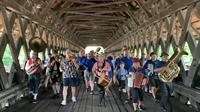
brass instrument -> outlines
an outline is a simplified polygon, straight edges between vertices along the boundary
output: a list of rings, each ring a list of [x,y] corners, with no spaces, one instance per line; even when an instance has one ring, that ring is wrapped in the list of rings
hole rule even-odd
[[[160,74],[158,76],[161,81],[166,82],[172,82],[173,79],[177,77],[180,71],[180,70],[179,66],[174,62],[177,62],[179,60],[182,55],[186,55],[189,54],[185,51],[184,50],[183,48],[177,48],[174,53],[170,58],[165,65],[165,67],[169,68],[170,69],[166,71],[165,69],[161,70]]]
[[[96,53],[99,54],[100,54],[101,47],[99,47],[96,49]]]
[[[29,42],[30,49],[31,49],[35,52],[40,52],[45,51],[45,50],[47,47],[47,45],[42,38],[38,37],[34,37],[30,39]]]
[[[41,52],[45,50],[47,46],[47,44],[41,39],[43,38],[38,37],[34,37],[30,39],[29,42],[30,49],[34,51],[35,52]],[[38,62],[36,62],[31,65],[30,66],[26,71],[27,74],[30,75],[35,73],[40,66],[41,64]]]

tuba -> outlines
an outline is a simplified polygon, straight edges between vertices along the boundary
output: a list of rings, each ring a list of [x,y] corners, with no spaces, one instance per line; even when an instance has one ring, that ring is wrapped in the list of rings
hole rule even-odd
[[[34,51],[35,52],[41,52],[45,50],[47,46],[47,44],[41,39],[43,38],[38,37],[34,37],[29,40],[29,45],[30,49]],[[36,62],[31,65],[30,66],[26,71],[27,74],[30,75],[34,74],[40,66],[40,64],[39,64]]]
[[[34,51],[35,52],[40,52],[44,51],[47,47],[47,45],[42,38],[38,37],[34,37],[30,39],[29,42],[30,49]]]
[[[189,54],[185,51],[184,50],[183,48],[177,48],[174,53],[170,58],[165,65],[165,67],[168,67],[169,69],[169,71],[167,71],[163,69],[158,76],[161,81],[166,82],[172,82],[173,79],[177,77],[180,71],[180,70],[179,66],[174,62],[177,62],[179,60],[182,55],[186,55]]]

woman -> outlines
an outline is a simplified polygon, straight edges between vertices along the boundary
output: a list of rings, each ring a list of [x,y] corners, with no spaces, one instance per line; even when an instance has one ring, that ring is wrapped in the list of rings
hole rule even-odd
[[[76,59],[74,55],[73,56],[70,50],[67,50],[66,53],[66,58],[61,61],[60,69],[63,73],[63,102],[62,100],[61,105],[66,105],[67,94],[68,88],[70,85],[71,87],[72,96],[72,100],[75,104],[76,100],[76,94],[77,78],[77,71],[78,67],[76,63]]]

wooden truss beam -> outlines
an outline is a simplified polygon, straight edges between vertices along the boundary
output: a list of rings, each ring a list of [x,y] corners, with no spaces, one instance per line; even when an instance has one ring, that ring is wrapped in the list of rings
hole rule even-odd
[[[78,7],[74,8],[70,8],[64,9],[61,11],[75,10],[79,10],[91,8],[98,7],[103,7],[113,5],[119,4],[117,5],[129,2],[133,1],[131,0],[119,0],[121,1],[111,2],[107,3],[97,4],[86,6]]]
[[[28,19],[29,19],[37,24],[39,24],[44,27],[48,29],[48,30],[57,34],[62,37],[67,37],[65,36],[67,35],[63,34],[57,30],[46,24],[45,23],[44,21],[34,15],[29,11],[20,5],[15,1],[2,0],[4,1],[0,1],[0,5],[5,7],[19,14]],[[78,45],[74,42],[66,38],[63,38],[72,44],[76,46],[80,46]]]

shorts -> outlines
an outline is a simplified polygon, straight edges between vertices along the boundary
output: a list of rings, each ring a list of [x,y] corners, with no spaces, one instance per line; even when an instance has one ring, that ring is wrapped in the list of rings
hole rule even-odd
[[[76,87],[77,85],[77,78],[73,77],[75,78],[63,78],[63,86],[67,86]]]
[[[95,78],[92,72],[90,72],[86,70],[84,72],[84,79],[88,81],[94,81],[95,79]]]
[[[51,79],[53,84],[57,83],[55,82],[60,82],[61,75],[56,71],[54,71],[51,75]]]
[[[158,88],[157,87],[159,86],[159,81],[160,83],[159,79],[154,79],[156,78],[149,77],[149,82],[150,86]]]
[[[139,101],[143,101],[143,94],[142,89],[138,88],[131,88],[131,93],[133,101],[133,103],[137,103]]]
[[[125,89],[126,85],[126,81],[124,80],[119,80],[119,88],[121,89]]]

